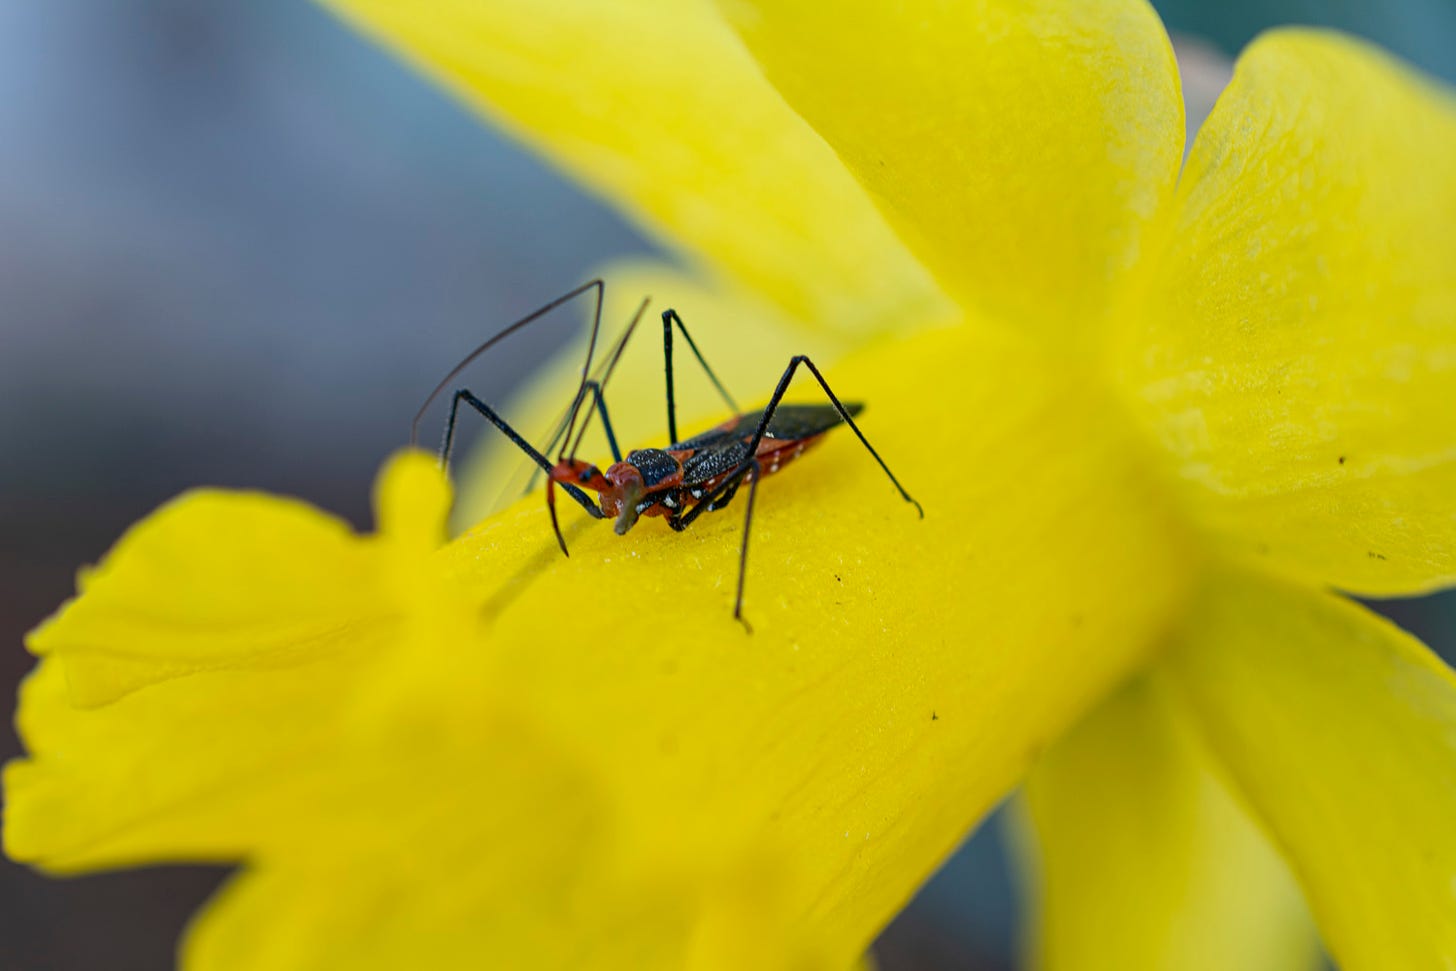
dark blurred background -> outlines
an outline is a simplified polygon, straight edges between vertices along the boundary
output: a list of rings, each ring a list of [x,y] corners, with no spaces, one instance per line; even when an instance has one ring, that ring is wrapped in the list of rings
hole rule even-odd
[[[401,443],[420,397],[460,353],[504,322],[571,287],[607,258],[653,249],[624,222],[303,0],[8,0],[0,5],[0,585],[0,681],[7,696],[31,664],[20,637],[71,593],[76,566],[97,559],[125,527],[188,486],[207,483],[296,494],[367,526],[369,485],[381,457]],[[0,969],[149,971],[171,967],[174,942],[186,918],[225,875],[215,868],[166,868],[52,881],[0,860]],[[1226,77],[1225,57],[1265,26],[1290,22],[1329,24],[1366,35],[1448,81],[1456,72],[1456,0],[1169,2],[1156,4],[1173,30],[1204,39],[1189,88],[1196,99]],[[1015,904],[995,821],[969,842],[885,935],[878,951],[887,969],[1013,968]],[[1402,623],[1449,653],[1456,622],[1450,596],[1385,606]],[[475,380],[503,392],[525,362],[542,361],[554,338],[545,332]],[[0,757],[20,751],[9,730],[0,734]]]

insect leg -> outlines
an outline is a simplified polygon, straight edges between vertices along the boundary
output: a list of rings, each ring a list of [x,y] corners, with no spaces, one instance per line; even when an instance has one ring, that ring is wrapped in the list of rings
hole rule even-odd
[[[675,409],[675,387],[672,356],[672,327],[675,323],[697,360],[722,398],[736,414],[741,414],[741,410],[708,364],[690,335],[680,317],[674,309],[670,308],[662,313],[664,336],[664,352],[669,440],[670,444],[678,442]]]
[[[605,433],[614,461],[620,462],[622,458],[602,393],[601,382],[590,379],[579,392],[573,403],[571,413],[575,414],[588,389],[594,397],[594,406],[601,416]],[[560,528],[555,503],[555,490],[556,480],[548,475],[546,487],[546,502],[554,535],[563,554],[569,557],[569,551]],[[587,422],[583,421],[574,444],[570,450],[573,457],[587,429]],[[567,430],[564,422],[548,447],[548,452]],[[558,462],[567,455],[567,442],[563,442]],[[562,483],[564,488],[571,488],[568,484]],[[539,468],[532,478],[540,473]]]
[[[607,436],[615,460],[620,461],[621,456],[605,410],[604,395],[605,386],[610,379],[651,298],[644,298],[621,335],[594,375],[581,385],[572,403],[556,423],[543,452],[549,454],[561,443],[558,461],[564,458],[574,459],[584,437],[591,416],[590,412],[578,431],[573,444],[569,437],[588,387],[595,384],[596,388],[595,410],[600,412],[607,427]],[[522,495],[529,493],[535,486],[540,470],[533,470],[523,490]]]
[[[593,397],[594,401],[593,408],[600,414],[609,448],[615,462],[622,462],[622,456],[606,406],[601,383],[596,380],[591,380],[580,390],[577,400],[573,405],[573,409],[578,407],[588,391]],[[576,438],[568,451],[566,443],[562,443],[562,451],[560,457],[574,456],[580,445],[587,428],[587,422],[583,421]]]
[[[754,458],[749,475],[749,488],[741,543],[738,582],[734,610],[734,618],[741,622],[750,634],[753,628],[742,614],[742,609],[750,533],[756,496],[760,478],[759,472],[760,468],[759,463]],[[728,498],[736,491],[736,485],[734,490],[730,491]]]
[[[802,364],[811,372],[842,419],[852,430],[862,444],[889,478],[905,501],[912,503],[923,519],[923,508],[904,488],[860,430],[851,416],[831,389],[819,370],[806,355],[798,355],[793,357],[781,378],[769,402],[763,410],[762,417],[748,446],[748,462],[754,456],[776,409],[779,405],[798,367]]]
[[[548,478],[546,488],[546,502],[554,535],[563,554],[569,558],[569,551],[560,528],[555,501],[555,479]]]
[[[678,516],[668,520],[669,525],[676,531],[683,531],[705,512],[714,511],[723,507],[736,491],[744,476],[757,465],[756,460],[751,459],[730,472],[725,479],[691,508]]]
[[[605,387],[650,301],[650,297],[642,300],[628,325],[605,361],[597,378],[599,392]],[[571,441],[579,407],[591,376],[590,371],[592,356],[600,323],[600,304],[598,304],[598,317],[594,324],[586,360],[582,372],[582,381],[566,426],[563,441]],[[573,458],[592,416],[589,409],[581,429],[569,453]],[[600,392],[596,402],[601,403]]]
[[[720,511],[728,506],[736,495],[739,487],[747,476],[745,475],[732,481],[732,485],[719,497],[713,500],[708,504],[707,511],[712,512]]]
[[[449,456],[459,404],[463,401],[476,410],[500,430],[519,448],[549,475],[553,467],[550,461],[532,446],[491,408],[467,390],[462,389],[455,392],[447,424],[444,443],[441,452],[441,464],[448,470]],[[563,489],[594,518],[601,519],[604,515],[594,502],[580,489],[569,483],[561,483]]]
[[[622,457],[606,406],[600,381],[590,380],[580,392],[573,406],[573,415],[580,403],[585,392],[589,389],[594,397],[594,407],[600,414],[611,453],[615,462],[622,462]],[[560,528],[555,505],[554,488],[557,480],[547,477],[546,500],[554,534],[563,553],[569,557],[569,552]],[[584,420],[569,453],[573,458],[588,428],[588,422]],[[565,442],[559,457],[564,458],[568,453]],[[565,482],[562,487],[571,488]],[[609,369],[606,376],[610,376]]]
[[[742,616],[742,607],[746,570],[749,536],[761,468],[757,459],[750,457],[748,461],[686,513],[668,520],[669,525],[676,531],[684,531],[702,512],[722,509],[729,503],[745,480],[750,484],[740,551],[739,573],[735,600],[734,617],[751,633],[753,628]]]

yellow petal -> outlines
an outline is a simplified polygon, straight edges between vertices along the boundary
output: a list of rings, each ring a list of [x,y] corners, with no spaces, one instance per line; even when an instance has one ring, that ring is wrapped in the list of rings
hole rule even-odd
[[[297,813],[297,806],[308,804],[335,756],[342,711],[367,665],[342,653],[284,668],[210,671],[156,683],[99,708],[75,709],[68,699],[61,660],[48,656],[22,685],[17,727],[31,756],[5,766],[5,852],[10,858],[58,873],[161,861],[226,861],[240,858],[260,844],[292,837],[299,828],[318,836],[318,820]],[[364,656],[383,647],[376,636],[363,630],[349,642],[350,653]]]
[[[415,614],[443,624],[455,616],[438,608],[440,584],[418,586],[421,562],[439,542],[449,495],[434,462],[420,453],[403,453],[388,464],[380,479],[379,502],[383,539],[357,537],[339,520],[296,501],[245,493],[197,492],[174,501],[131,530],[83,581],[81,594],[31,636],[30,647],[46,657],[23,686],[17,726],[31,757],[6,767],[6,850],[13,857],[59,870],[149,859],[222,859],[294,827],[290,803],[320,786],[351,704],[352,687],[381,652],[412,636],[434,635]]]
[[[65,664],[73,703],[96,707],[146,684],[207,669],[242,664],[280,667],[320,654],[354,619],[375,614],[380,593],[368,549],[343,522],[299,502],[257,494],[197,490],[172,501],[126,533],[99,566],[81,573],[78,597],[30,634],[26,644],[36,654],[56,656]]]
[[[1185,622],[1169,662],[1207,740],[1248,803],[1286,854],[1299,878],[1330,951],[1342,969],[1439,968],[1456,962],[1456,713],[1456,676],[1420,643],[1359,606],[1337,597],[1242,574],[1225,574],[1211,580]]]
[[[473,868],[446,867],[436,871],[358,855],[349,859],[257,867],[234,879],[190,928],[182,949],[182,971],[315,971],[320,968],[380,969],[485,967],[598,969],[606,971],[659,967],[695,971],[838,971],[848,963],[831,964],[822,954],[799,949],[765,918],[762,899],[746,894],[747,885],[705,895],[698,886],[637,887],[631,896],[618,888],[579,888],[583,906],[570,908],[571,934],[562,934],[562,886],[546,898],[527,886],[485,901]]]
[[[831,151],[782,101],[708,3],[689,0],[672,3],[641,2],[524,4],[507,0],[322,0],[358,27],[399,52],[450,91],[623,208],[672,247],[681,247],[749,290],[764,294],[801,321],[847,333],[902,325],[902,313],[941,304],[942,298]]]
[[[83,707],[105,704],[143,685],[204,670],[243,665],[266,667],[286,666],[328,654],[365,623],[387,623],[404,613],[388,585],[386,567],[428,554],[443,541],[443,516],[449,505],[448,486],[432,459],[419,452],[402,452],[381,475],[379,499],[382,532],[400,548],[385,553],[353,534],[348,525],[301,502],[255,493],[196,490],[170,502],[126,533],[98,567],[80,573],[77,597],[26,638],[31,652],[63,658],[72,702]]]
[[[336,790],[295,804],[296,814],[313,819],[316,829],[280,837],[250,856],[250,870],[199,918],[184,948],[185,969],[383,968],[484,966],[552,968],[826,969],[828,953],[839,953],[787,924],[783,905],[785,869],[779,855],[744,851],[746,834],[726,832],[694,845],[676,839],[670,821],[653,821],[659,854],[621,842],[608,780],[569,758],[546,726],[518,717],[493,697],[494,680],[475,680],[482,666],[459,662],[449,674],[455,686],[467,681],[471,708],[440,711],[438,696],[395,705],[392,718],[354,734],[355,748],[333,755],[327,771],[347,776]],[[475,642],[460,650],[462,661],[479,660],[486,646]]]
[[[840,396],[865,400],[863,431],[927,509],[922,523],[844,429],[760,488],[744,609],[756,632],[749,635],[731,619],[742,505],[705,518],[681,535],[647,519],[625,537],[565,506],[570,560],[556,552],[536,497],[491,519],[444,550],[449,572],[491,591],[482,643],[446,644],[381,673],[376,690],[413,723],[424,698],[442,741],[460,733],[473,713],[492,709],[553,739],[560,759],[602,781],[615,858],[693,860],[713,846],[767,852],[790,868],[785,908],[794,927],[837,943],[847,964],[988,808],[1017,780],[1037,750],[1143,659],[1182,591],[1188,565],[1180,534],[1098,394],[1040,356],[1033,342],[961,328],[873,347],[825,372]],[[806,377],[796,400],[823,400]],[[513,840],[553,839],[535,830],[510,834]],[[491,774],[488,750],[472,770]]]
[[[1153,284],[1148,312],[1130,331],[1118,358],[1137,409],[1166,450],[1210,532],[1224,535],[1237,550],[1308,579],[1374,595],[1421,591],[1456,582],[1456,223],[1456,103],[1449,94],[1360,42],[1323,32],[1292,30],[1267,34],[1241,57],[1234,80],[1198,136],[1179,193],[1172,245]]]
[[[1028,779],[1023,802],[1035,838],[1034,909],[1038,911],[1037,966],[1045,971],[1228,971],[1294,971],[1318,967],[1320,954],[1298,887],[1277,853],[1209,768],[1205,754],[1187,731],[1186,714],[1160,683],[1141,678],[1112,698],[1053,747]]]
[[[1072,4],[1047,0],[983,0],[962,4],[725,0],[723,5],[783,95],[830,143],[943,286],[963,304],[1067,341],[1107,315],[1124,273],[1141,254],[1147,229],[1171,192],[1183,146],[1182,100],[1170,44],[1150,6],[1140,0]]]
[[[427,555],[444,544],[446,519],[451,500],[450,485],[435,458],[417,449],[399,452],[386,464],[376,485],[374,503],[379,534],[399,545],[407,560],[409,554]]]

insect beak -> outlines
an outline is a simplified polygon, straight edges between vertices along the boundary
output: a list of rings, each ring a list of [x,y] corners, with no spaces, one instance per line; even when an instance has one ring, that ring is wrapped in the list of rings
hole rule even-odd
[[[644,489],[640,481],[629,481],[623,484],[619,512],[613,529],[617,535],[623,535],[635,524],[639,517],[637,506],[644,493]]]

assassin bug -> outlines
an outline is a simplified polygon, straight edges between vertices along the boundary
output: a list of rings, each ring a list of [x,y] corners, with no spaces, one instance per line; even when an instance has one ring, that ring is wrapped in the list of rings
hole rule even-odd
[[[861,402],[842,403],[813,362],[805,354],[792,357],[766,406],[748,413],[739,408],[710,368],[675,309],[662,312],[668,434],[668,447],[635,449],[622,456],[606,405],[605,386],[649,303],[644,300],[595,375],[591,371],[601,320],[605,284],[599,278],[566,293],[499,332],[470,353],[437,384],[414,417],[410,438],[415,443],[424,413],[469,364],[500,341],[553,310],[594,289],[595,308],[582,379],[573,400],[543,451],[561,446],[554,463],[515,430],[492,407],[464,388],[454,391],[440,454],[442,465],[448,466],[460,403],[464,402],[487,419],[524,452],[547,478],[546,498],[554,533],[563,554],[569,554],[555,511],[555,489],[558,485],[594,519],[614,518],[615,533],[624,535],[643,515],[663,517],[676,532],[687,529],[701,514],[725,509],[746,482],[748,489],[733,617],[748,626],[741,613],[749,540],[758,481],[793,460],[839,423],[847,424],[905,500],[924,517],[922,506],[907,492],[853,420],[863,409]],[[673,328],[677,329],[735,416],[701,434],[678,439],[673,364]],[[614,463],[605,471],[575,456],[593,414],[599,415]],[[781,401],[799,367],[807,368],[829,400],[829,405],[785,404]],[[577,428],[577,419],[584,406],[588,411]],[[599,494],[599,505],[584,489]]]

